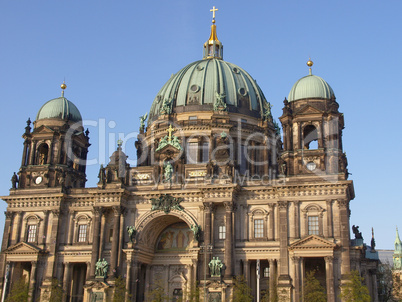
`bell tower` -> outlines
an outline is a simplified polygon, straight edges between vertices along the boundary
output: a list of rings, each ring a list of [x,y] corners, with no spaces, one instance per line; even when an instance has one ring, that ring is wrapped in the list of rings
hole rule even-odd
[[[282,124],[283,130],[283,151],[279,165],[279,173],[285,176],[300,175],[315,175],[328,177],[330,175],[337,175],[337,179],[347,179],[348,174],[346,154],[342,150],[342,130],[344,127],[344,121],[343,114],[338,111],[339,106],[336,100],[334,92],[327,82],[321,78],[312,74],[312,69],[313,63],[310,59],[307,63],[309,70],[309,75],[302,78],[297,81],[292,88],[287,99],[285,97],[282,117],[279,118]]]
[[[65,83],[61,84],[62,94],[59,98],[53,99],[44,104],[40,109],[33,124],[33,130],[31,133],[31,121],[29,118],[23,135],[24,143],[21,167],[18,173],[19,177],[19,184],[18,189],[59,187],[63,192],[71,188],[75,188],[84,187],[86,180],[86,162],[89,144],[89,130],[84,132],[81,115],[76,106],[64,97],[64,91],[67,87]]]

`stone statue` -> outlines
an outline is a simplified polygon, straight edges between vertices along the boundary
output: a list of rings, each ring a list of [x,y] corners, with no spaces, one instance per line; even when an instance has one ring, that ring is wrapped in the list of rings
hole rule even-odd
[[[166,134],[166,136],[160,139],[158,146],[155,151],[158,151],[165,147],[167,144],[168,146],[168,137]]]
[[[127,226],[127,230],[130,240],[130,242],[133,242],[134,238],[136,235],[136,231],[135,226]]]
[[[140,131],[144,130],[145,128],[145,122],[147,118],[148,113],[146,113],[142,116],[140,116]]]
[[[220,93],[216,92],[216,99],[214,103],[214,111],[227,111],[227,105],[224,100],[224,98],[227,96],[223,93]]]
[[[106,260],[103,257],[103,260],[100,259],[96,262],[95,267],[95,277],[100,278],[106,278],[107,276],[108,268],[109,266]]]
[[[19,181],[18,177],[15,172],[14,173],[11,179],[12,185],[12,189],[17,189],[17,183],[19,183]]]
[[[178,138],[178,137],[173,135],[172,138],[172,142],[170,144],[176,148],[176,149],[181,150],[182,150],[182,147]]]
[[[201,233],[201,228],[200,226],[195,224],[196,225],[191,225],[190,228],[192,231],[194,235],[194,239],[197,241],[199,241]]]
[[[272,114],[271,110],[272,106],[269,102],[265,102],[267,103],[264,103],[264,110],[263,114],[264,120],[272,120]]]
[[[355,236],[355,239],[363,239],[362,234],[363,233],[359,232],[359,226],[357,226],[353,225],[352,228],[352,230]]]
[[[162,114],[171,114],[172,109],[171,107],[173,100],[165,99],[163,102],[161,111],[159,112]]]
[[[212,277],[220,277],[222,274],[222,270],[223,266],[224,266],[222,262],[219,258],[220,257],[213,257],[213,258],[208,265],[210,269],[211,278]]]
[[[173,171],[173,167],[169,161],[166,161],[164,165],[164,182],[171,182],[172,180]]]
[[[101,164],[98,176],[99,180],[98,184],[103,184],[103,186],[106,182],[106,172],[104,166],[103,168],[103,164]]]

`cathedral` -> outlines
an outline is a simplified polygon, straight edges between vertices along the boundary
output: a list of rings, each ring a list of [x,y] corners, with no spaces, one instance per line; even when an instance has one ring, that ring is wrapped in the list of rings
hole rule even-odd
[[[48,301],[56,290],[55,279],[62,288],[62,301],[80,302],[111,301],[118,289],[119,280],[124,280],[126,301],[150,301],[158,287],[169,301],[194,301],[195,294],[203,301],[233,301],[235,277],[243,276],[256,302],[264,296],[279,297],[280,301],[302,301],[306,274],[312,270],[325,290],[328,302],[340,301],[341,286],[345,283],[351,270],[358,270],[363,277],[373,301],[377,301],[376,258],[371,256],[355,226],[355,239],[351,239],[349,202],[355,198],[353,183],[349,178],[347,158],[343,150],[342,138],[344,119],[332,88],[324,79],[313,74],[311,60],[307,61],[306,76],[295,82],[283,104],[283,112],[277,122],[272,115],[271,106],[253,77],[241,67],[223,60],[223,44],[217,37],[214,7],[210,36],[203,46],[203,58],[186,66],[172,76],[156,95],[147,114],[141,117],[139,133],[135,146],[137,154],[137,167],[129,166],[120,139],[108,164],[99,168],[97,187],[86,188],[86,159],[90,145],[89,132],[83,128],[83,119],[78,108],[65,97],[66,84],[62,84],[62,95],[45,103],[39,110],[33,123],[28,119],[23,136],[22,160],[18,172],[13,175],[9,195],[1,197],[7,204],[6,216],[0,258],[0,287],[2,302],[10,295],[13,285],[24,279],[28,285],[29,301]]]

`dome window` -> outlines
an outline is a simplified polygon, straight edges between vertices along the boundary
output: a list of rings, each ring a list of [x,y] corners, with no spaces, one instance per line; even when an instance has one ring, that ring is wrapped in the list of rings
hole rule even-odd
[[[233,70],[234,73],[239,74],[240,72],[238,68],[234,67]]]
[[[247,90],[244,88],[239,88],[238,92],[239,92],[240,95],[245,96],[247,95]]]
[[[200,87],[198,85],[194,84],[192,86],[191,84],[190,90],[195,93],[199,91]]]
[[[197,66],[197,70],[200,71],[201,71],[205,68],[202,66]]]

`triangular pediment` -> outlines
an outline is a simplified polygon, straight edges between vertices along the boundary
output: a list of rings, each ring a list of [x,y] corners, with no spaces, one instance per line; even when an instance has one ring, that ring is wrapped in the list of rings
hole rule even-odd
[[[155,152],[160,153],[162,154],[163,153],[179,153],[180,151],[181,150],[177,148],[171,144],[168,144],[166,145],[162,148]]]
[[[47,134],[54,133],[54,130],[51,128],[47,126],[43,125],[39,127],[40,128],[35,129],[35,134]]]
[[[298,111],[297,114],[321,114],[324,112],[310,105],[307,105],[305,106]]]
[[[327,240],[315,235],[311,235],[298,241],[290,245],[289,250],[294,250],[313,249],[335,249],[337,245]]]
[[[42,249],[28,243],[22,242],[21,242],[7,248],[4,252],[7,254],[37,254],[43,251],[42,250]]]

